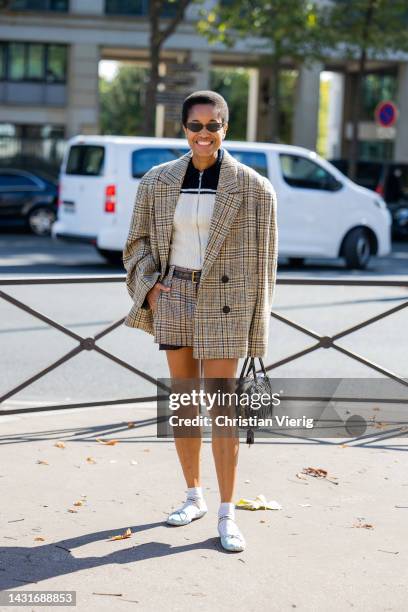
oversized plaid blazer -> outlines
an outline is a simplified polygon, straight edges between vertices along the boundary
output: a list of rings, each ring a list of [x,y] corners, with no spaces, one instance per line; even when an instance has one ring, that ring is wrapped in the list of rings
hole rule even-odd
[[[194,333],[193,358],[265,357],[267,350],[270,318],[276,275],[278,249],[277,210],[276,194],[270,182],[252,169],[238,162],[224,149],[215,202],[198,290],[193,326]],[[127,272],[126,285],[134,304],[124,322],[126,326],[141,329],[154,335],[152,310],[144,304],[146,295],[156,282],[164,278],[168,263],[174,213],[183,180],[192,152],[190,151],[179,159],[156,166],[146,173],[139,184],[128,236],[123,253],[123,262]]]

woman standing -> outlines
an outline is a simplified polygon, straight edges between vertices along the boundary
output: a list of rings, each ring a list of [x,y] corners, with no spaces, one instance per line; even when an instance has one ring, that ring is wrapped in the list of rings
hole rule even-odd
[[[267,350],[269,326],[277,263],[276,194],[269,181],[250,168],[236,161],[222,146],[228,127],[228,106],[223,97],[213,91],[198,91],[185,98],[181,113],[184,132],[191,150],[180,158],[154,167],[144,175],[139,186],[123,260],[127,273],[127,287],[134,303],[124,325],[142,329],[151,334],[161,350],[165,350],[172,381],[201,377],[201,367],[205,379],[236,378],[239,357],[265,357]],[[216,436],[213,429],[212,446],[220,494],[218,529],[222,546],[229,551],[244,551],[245,541],[235,521],[233,497],[236,479],[239,443],[238,435]],[[176,448],[188,489],[186,503],[168,517],[167,522],[173,525],[185,525],[208,512],[201,488],[200,469],[201,437],[175,437]]]

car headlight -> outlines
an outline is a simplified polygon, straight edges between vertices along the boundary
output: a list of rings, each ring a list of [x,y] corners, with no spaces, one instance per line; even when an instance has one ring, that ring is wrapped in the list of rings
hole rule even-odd
[[[408,208],[401,208],[397,210],[395,214],[395,219],[399,221],[403,221],[408,220]]]

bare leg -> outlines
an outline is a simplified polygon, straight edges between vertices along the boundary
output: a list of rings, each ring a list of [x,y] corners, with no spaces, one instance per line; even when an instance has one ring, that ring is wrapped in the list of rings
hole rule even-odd
[[[196,487],[200,486],[200,465],[201,437],[196,436],[192,437],[175,436],[175,445],[186,482],[188,487]],[[193,351],[192,347],[184,347],[176,350],[167,350],[166,352],[171,378],[180,380],[188,378],[200,378],[199,360],[193,359]],[[191,415],[191,408],[189,415]]]
[[[216,414],[234,418],[235,414],[235,402],[231,401],[229,405],[222,402],[218,407],[214,406],[216,412],[212,414],[213,425],[212,430],[212,447],[216,468],[221,501],[218,513],[218,530],[222,547],[231,552],[242,552],[245,548],[246,544],[243,536],[235,522],[235,508],[232,502],[236,481],[239,447],[239,430],[236,426],[217,425],[215,418]],[[234,393],[236,387],[235,382],[238,359],[230,359],[204,360],[205,385],[214,391]],[[222,378],[227,380],[217,382],[208,379]]]
[[[232,502],[235,486],[238,461],[239,445],[239,439],[238,435],[234,435],[233,427],[228,431],[228,435],[215,435],[215,429],[213,425],[212,448],[216,469],[221,502]],[[235,378],[238,362],[237,358],[229,359],[209,359],[203,360],[204,378]]]

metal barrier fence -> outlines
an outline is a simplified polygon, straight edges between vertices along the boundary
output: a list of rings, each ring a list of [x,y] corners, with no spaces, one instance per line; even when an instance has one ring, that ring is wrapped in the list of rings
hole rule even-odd
[[[0,298],[29,314],[78,342],[76,347],[54,362],[0,396],[0,405],[8,399],[76,356],[83,351],[94,351],[153,384],[159,384],[157,379],[98,346],[97,342],[123,324],[125,316],[114,322],[92,337],[83,337],[0,289]],[[311,346],[264,367],[266,371],[270,371],[306,355],[310,354],[319,349],[333,349],[407,387],[408,382],[397,374],[352,351],[338,345],[336,341],[349,335],[408,307],[408,294],[406,301],[377,315],[370,317],[359,323],[346,328],[331,336],[322,335],[282,315],[272,311],[270,316],[315,340]],[[91,276],[37,277],[0,279],[0,286],[54,285],[59,284],[124,283],[126,274],[112,276],[99,275]],[[282,285],[384,287],[401,287],[408,288],[408,281],[388,280],[344,279],[277,278],[277,284]],[[95,402],[60,404],[50,406],[0,410],[0,415],[4,415],[74,408],[147,402],[156,400],[156,395],[150,396],[106,401],[102,399]]]

